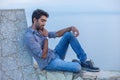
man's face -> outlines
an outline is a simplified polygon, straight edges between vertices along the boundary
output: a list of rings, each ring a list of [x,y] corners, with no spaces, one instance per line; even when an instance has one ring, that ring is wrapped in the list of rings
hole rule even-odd
[[[36,25],[35,25],[37,30],[43,30],[47,20],[47,17],[46,16],[42,16],[36,21]]]

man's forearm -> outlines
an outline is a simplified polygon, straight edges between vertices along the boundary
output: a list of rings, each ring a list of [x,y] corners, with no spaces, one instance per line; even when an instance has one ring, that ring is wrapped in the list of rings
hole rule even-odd
[[[48,49],[48,39],[46,39],[45,38],[44,43],[42,54],[42,58],[45,59],[47,57]]]
[[[68,32],[72,30],[72,27],[68,27],[68,28],[63,29],[56,32],[57,36],[57,37],[61,37],[65,32]]]

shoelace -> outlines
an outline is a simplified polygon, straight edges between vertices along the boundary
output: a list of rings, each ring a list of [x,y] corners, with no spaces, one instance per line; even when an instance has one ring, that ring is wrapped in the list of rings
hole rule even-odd
[[[94,63],[91,59],[85,62],[88,64],[92,67],[94,66]]]

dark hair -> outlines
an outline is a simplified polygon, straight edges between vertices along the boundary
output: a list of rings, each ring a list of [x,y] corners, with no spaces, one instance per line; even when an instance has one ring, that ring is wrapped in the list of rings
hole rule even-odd
[[[49,16],[49,14],[43,10],[39,9],[37,9],[33,11],[32,16],[32,23],[34,23],[33,20],[33,18],[39,19],[40,17],[44,15],[45,16],[48,18]]]

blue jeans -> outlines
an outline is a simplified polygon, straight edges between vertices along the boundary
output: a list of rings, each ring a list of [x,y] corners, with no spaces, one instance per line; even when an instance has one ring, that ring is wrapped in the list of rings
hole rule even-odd
[[[75,62],[68,62],[64,61],[67,49],[68,49],[69,43],[76,54],[77,56],[77,58],[81,61],[79,62],[83,62],[86,61],[87,57],[85,52],[84,51],[81,47],[81,46],[76,37],[74,37],[74,35],[70,32],[66,32],[63,36],[59,43],[56,47],[55,50],[56,58],[50,62],[50,64],[44,69],[46,70],[50,70],[54,71],[52,70],[64,71],[75,72],[79,72],[81,69],[81,67],[79,63]]]

